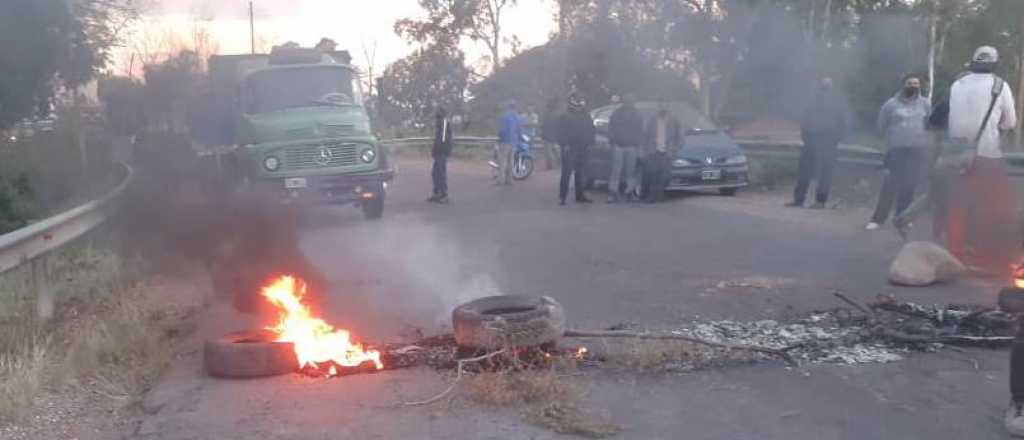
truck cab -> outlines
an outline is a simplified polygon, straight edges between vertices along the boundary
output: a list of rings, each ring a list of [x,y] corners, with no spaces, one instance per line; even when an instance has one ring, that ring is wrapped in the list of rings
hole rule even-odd
[[[382,217],[387,183],[394,173],[372,130],[370,117],[363,104],[358,71],[350,65],[347,53],[285,47],[276,49],[267,55],[216,56],[210,60],[211,86],[209,96],[215,97],[229,91],[230,97],[221,97],[206,113],[212,115],[197,124],[209,127],[207,141],[231,145],[228,163],[244,189],[277,201],[324,203],[353,203],[362,208],[367,218]]]

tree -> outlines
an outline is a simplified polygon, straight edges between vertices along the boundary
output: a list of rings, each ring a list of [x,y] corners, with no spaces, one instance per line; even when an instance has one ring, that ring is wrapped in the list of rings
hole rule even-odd
[[[514,36],[510,38],[504,36],[502,17],[507,8],[515,6],[519,0],[418,0],[420,5],[427,13],[427,18],[423,20],[403,19],[395,23],[395,33],[406,39],[427,46],[443,47],[451,50],[458,47],[464,38],[476,42],[483,42],[488,49],[493,72],[502,64],[501,49],[504,44],[511,44],[518,47],[518,39]]]
[[[107,65],[110,55],[109,50],[118,42],[127,23],[136,16],[131,0],[8,0],[0,17],[0,41],[5,42],[0,48],[0,127],[7,127],[22,118],[47,107],[60,84],[72,89],[89,82]]]
[[[412,54],[390,65],[384,73],[385,92],[381,94],[385,120],[392,123],[409,122],[416,124],[428,125],[432,120],[434,109],[438,106],[444,106],[452,113],[461,111],[469,76],[469,69],[465,66],[463,53],[441,46],[431,46],[418,50]]]

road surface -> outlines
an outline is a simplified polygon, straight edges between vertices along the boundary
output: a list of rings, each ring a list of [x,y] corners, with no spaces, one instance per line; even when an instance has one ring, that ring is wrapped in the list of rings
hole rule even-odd
[[[358,211],[344,206],[320,209],[309,218],[302,234],[302,250],[334,282],[324,310],[330,320],[371,341],[398,338],[417,327],[429,332],[444,330],[451,308],[464,300],[497,293],[553,296],[564,304],[572,327],[601,328],[624,322],[665,330],[693,319],[790,319],[814,310],[838,306],[831,293],[836,288],[861,301],[883,292],[921,303],[993,302],[995,289],[975,280],[929,289],[897,289],[885,284],[888,262],[901,245],[892,232],[867,233],[858,228],[867,214],[857,207],[826,211],[786,210],[780,195],[748,192],[734,198],[706,195],[683,196],[657,206],[556,204],[556,172],[543,172],[510,187],[492,186],[483,164],[453,163],[451,173],[452,203],[444,207],[423,202],[429,191],[429,166],[423,161],[402,160],[400,177],[392,186],[383,221],[366,222]],[[1007,401],[1007,352],[982,350],[944,351],[933,354],[911,353],[896,363],[855,366],[815,365],[792,369],[774,361],[681,374],[644,374],[589,370],[579,379],[587,391],[586,404],[623,427],[620,439],[657,439],[990,439],[1005,438],[1000,420]],[[484,407],[468,402],[422,408],[394,408],[396,402],[423,399],[445,389],[449,376],[425,368],[327,380],[291,376],[245,381],[216,380],[202,374],[200,345],[203,338],[259,324],[254,318],[237,315],[225,304],[213,304],[199,320],[199,330],[183,346],[167,374],[146,398],[144,415],[132,439],[532,439],[567,438],[526,423],[517,409]],[[755,280],[760,289],[719,289],[719,282]]]

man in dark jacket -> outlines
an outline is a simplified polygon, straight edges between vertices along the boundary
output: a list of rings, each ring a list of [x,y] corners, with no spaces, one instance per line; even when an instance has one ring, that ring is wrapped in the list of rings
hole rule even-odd
[[[435,115],[434,139],[431,153],[433,158],[432,176],[433,186],[432,196],[427,200],[431,202],[444,204],[448,202],[447,162],[452,150],[452,128],[445,109],[439,106]]]
[[[629,201],[633,199],[638,184],[638,180],[635,171],[639,150],[644,140],[644,123],[643,118],[635,105],[635,97],[631,94],[626,94],[623,100],[623,104],[612,113],[609,122],[609,141],[612,151],[612,165],[609,183],[609,198],[608,203],[617,203],[622,195]],[[626,180],[626,188],[624,193],[620,195],[621,183],[622,178]]]
[[[829,196],[833,169],[836,160],[838,144],[846,134],[848,127],[848,114],[846,101],[834,88],[832,79],[826,75],[822,79],[818,89],[801,122],[801,135],[803,142],[799,163],[799,177],[795,188],[793,201],[787,204],[788,207],[803,207],[811,180],[817,177],[816,202],[811,209],[824,209]]]
[[[658,112],[646,123],[646,141],[643,165],[643,201],[650,203],[656,203],[664,200],[664,191],[668,184],[670,169],[670,153],[682,148],[685,140],[678,117],[671,112],[667,102],[660,102],[658,108]]]
[[[562,147],[562,170],[559,193],[560,204],[565,206],[570,177],[574,177],[575,199],[577,203],[591,203],[592,201],[586,198],[584,190],[586,183],[585,173],[589,148],[595,143],[596,132],[592,118],[586,110],[584,100],[578,95],[574,94],[569,97],[568,112],[561,117],[558,130],[559,142]]]
[[[558,143],[559,139],[558,134],[560,116],[558,113],[558,104],[557,100],[552,100],[548,105],[542,118],[540,134],[544,142],[545,168],[550,171],[557,162],[558,155]]]

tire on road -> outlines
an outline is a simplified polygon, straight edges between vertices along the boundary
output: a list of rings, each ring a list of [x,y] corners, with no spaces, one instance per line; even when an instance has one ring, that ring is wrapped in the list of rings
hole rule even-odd
[[[210,376],[233,378],[253,378],[280,375],[296,372],[300,367],[293,343],[275,342],[272,334],[267,331],[241,331],[228,334],[219,338],[207,340],[204,346],[204,367]]]
[[[459,306],[453,312],[453,325],[456,342],[460,347],[491,350],[495,350],[507,347],[527,347],[538,346],[557,342],[565,331],[565,316],[563,306],[550,297],[505,296],[493,296],[479,299]]]

